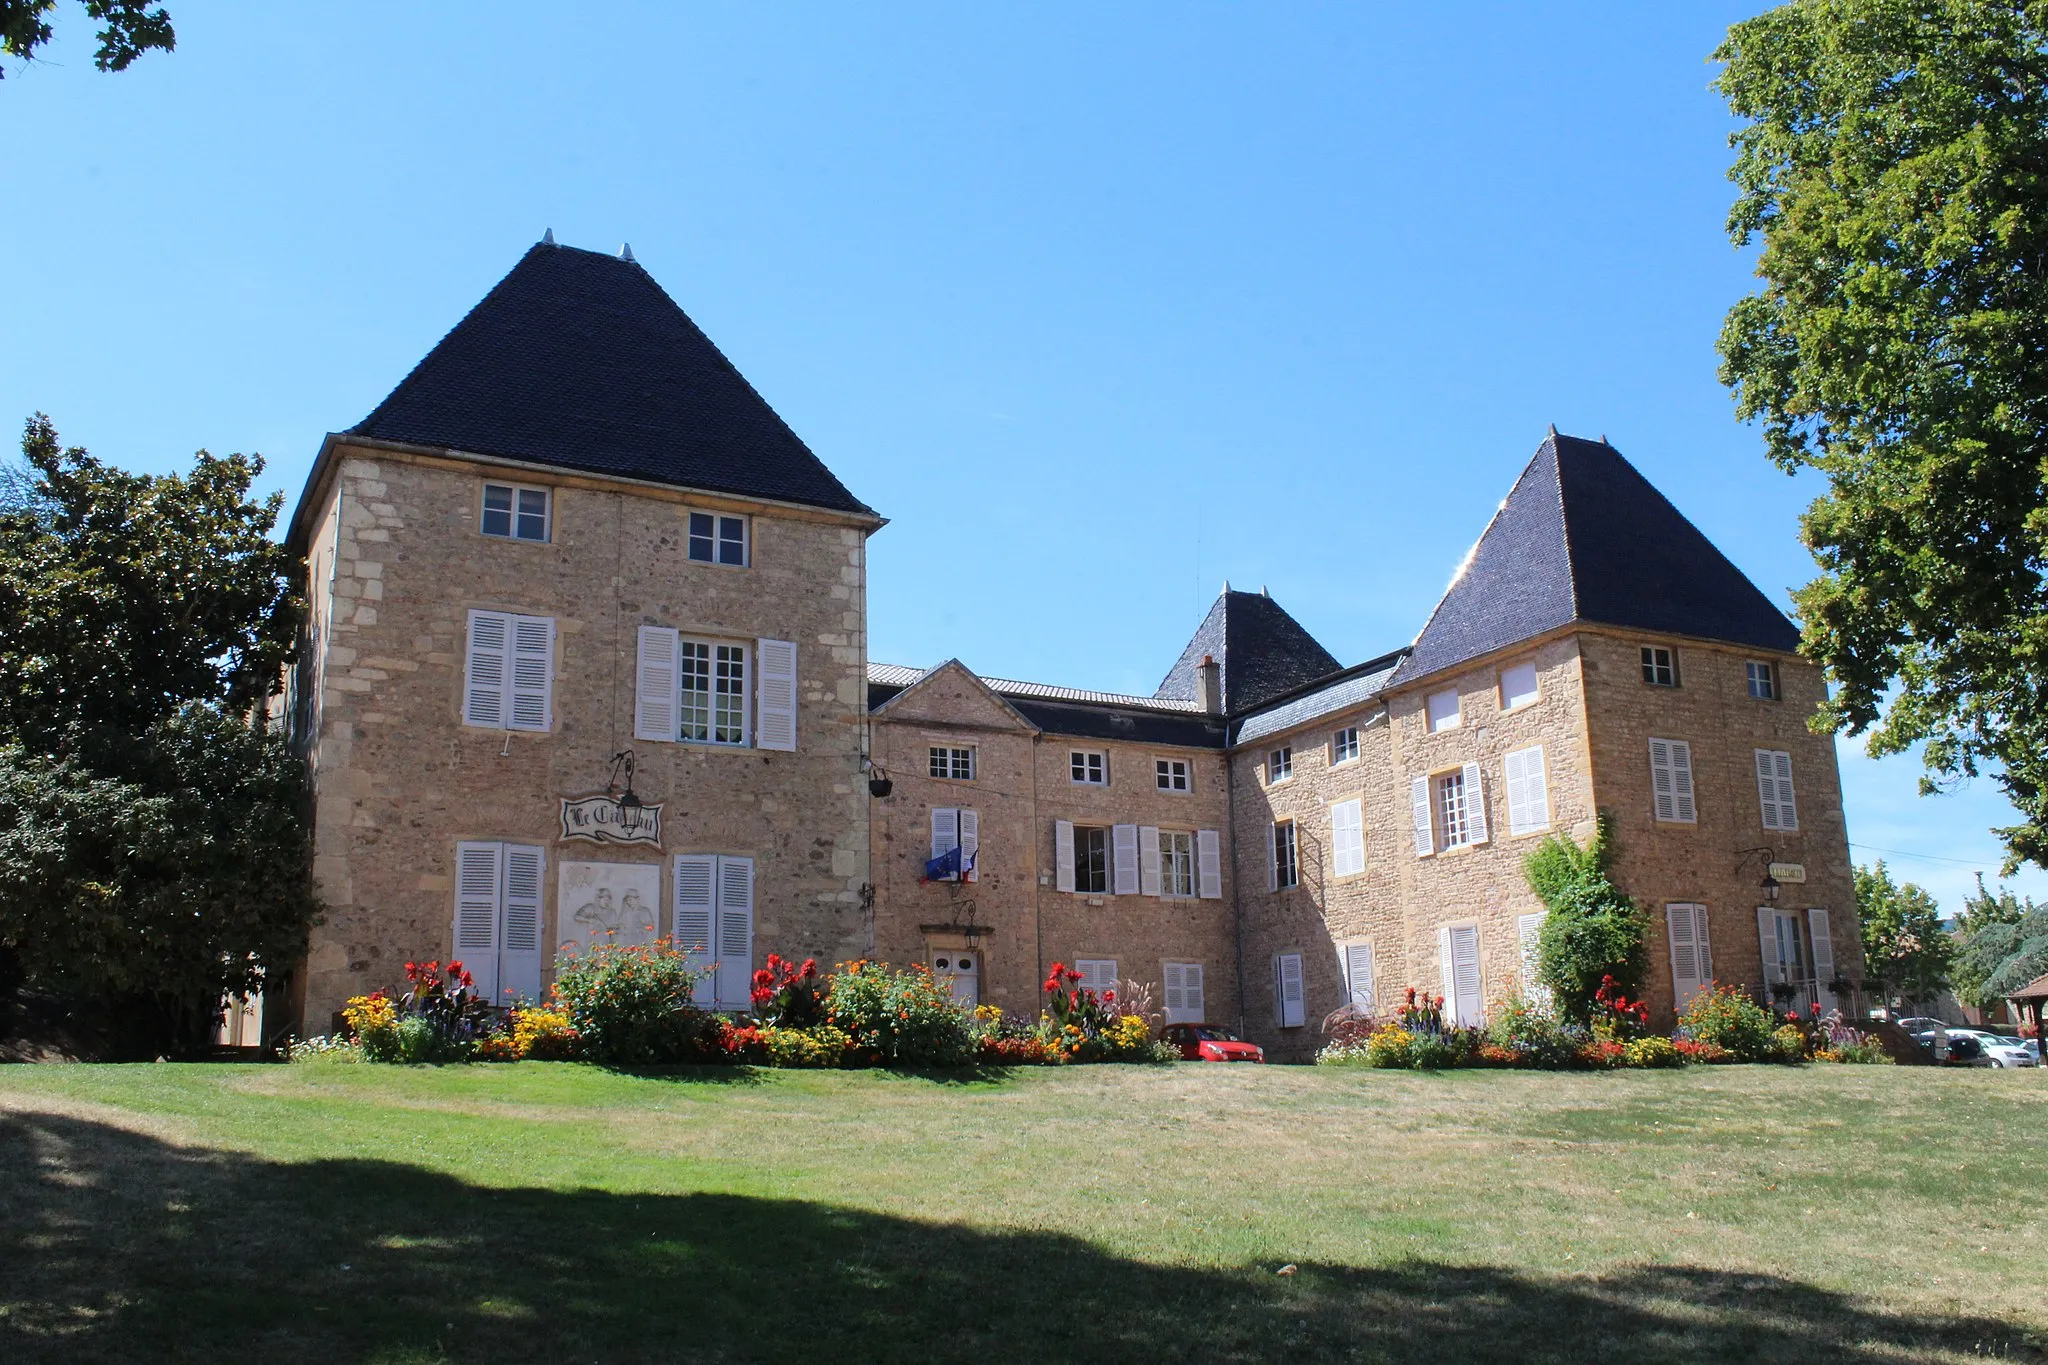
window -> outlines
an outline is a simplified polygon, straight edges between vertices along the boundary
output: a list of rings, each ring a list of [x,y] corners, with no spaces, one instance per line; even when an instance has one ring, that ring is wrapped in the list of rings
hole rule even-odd
[[[747,524],[745,518],[692,512],[689,517],[688,557],[694,561],[744,567],[747,562]]]
[[[1196,892],[1194,835],[1190,832],[1160,830],[1157,835],[1161,862],[1161,895],[1168,897],[1194,897]]]
[[[456,849],[456,902],[452,941],[455,954],[471,973],[481,998],[501,1005],[539,999],[541,986],[541,900],[545,850],[539,846],[494,842],[462,842]]]
[[[679,735],[681,740],[726,745],[746,744],[746,646],[684,637],[678,644]]]
[[[695,987],[695,1003],[706,1008],[730,1010],[748,1009],[751,1001],[755,888],[753,858],[708,854],[681,854],[674,859],[673,945],[684,953],[686,965],[706,973]]]
[[[1202,963],[1168,962],[1163,964],[1165,1023],[1200,1023],[1205,1021],[1204,970]]]
[[[1106,757],[1102,752],[1088,751],[1071,751],[1070,756],[1070,767],[1071,781],[1076,784],[1101,786],[1107,784],[1106,767]]]
[[[1700,993],[1708,988],[1714,979],[1708,935],[1707,909],[1704,905],[1693,903],[1666,904],[1667,934],[1673,981],[1674,1007],[1681,1011]]]
[[[1331,767],[1355,760],[1359,757],[1359,739],[1357,727],[1347,727],[1334,732],[1331,742]]]
[[[1466,923],[1440,927],[1440,964],[1445,1002],[1446,1021],[1462,1027],[1475,1026],[1481,1022],[1484,1002],[1477,924]]]
[[[1504,759],[1504,772],[1511,837],[1547,830],[1551,822],[1548,798],[1544,751],[1540,745],[1508,753]]]
[[[1074,845],[1073,857],[1074,891],[1085,894],[1107,894],[1110,889],[1110,830],[1103,827],[1075,827],[1073,831]]]
[[[1754,756],[1763,827],[1772,830],[1796,831],[1798,827],[1790,757],[1787,752],[1756,749]]]
[[[1365,852],[1362,823],[1362,799],[1355,798],[1333,804],[1330,809],[1332,840],[1332,865],[1334,874],[1339,877],[1354,876],[1365,871]]]
[[[1347,943],[1340,947],[1340,967],[1343,972],[1350,1004],[1364,1011],[1372,1011],[1376,1004],[1373,946],[1370,942]]]
[[[1770,662],[1750,661],[1746,665],[1748,695],[1752,698],[1762,700],[1776,700],[1778,695],[1774,667]]]
[[[929,775],[934,778],[953,780],[972,780],[974,776],[974,748],[968,747],[931,746],[929,750]]]
[[[1804,1014],[1816,1003],[1823,1012],[1835,1008],[1837,1000],[1829,984],[1836,974],[1829,913],[1824,907],[1808,908],[1802,916],[1798,911],[1760,905],[1757,912],[1765,982],[1791,988],[1790,998],[1781,1001],[1776,990],[1772,994],[1773,1002]]]
[[[1284,1028],[1302,1027],[1306,1018],[1302,957],[1298,954],[1281,954],[1274,958],[1275,982],[1275,1015],[1278,1026]]]
[[[1445,849],[1462,846],[1470,841],[1466,785],[1461,770],[1442,775],[1434,780],[1437,827],[1440,847]]]
[[[643,626],[639,628],[634,731],[637,739],[671,742],[679,741],[791,751],[797,748],[797,646],[792,642],[761,639],[751,649],[743,642],[684,637],[672,627]],[[750,726],[749,684],[755,689]]]
[[[480,527],[483,535],[545,543],[549,538],[550,495],[547,489],[485,484],[483,492],[483,508]]]
[[[1283,821],[1273,824],[1271,876],[1274,889],[1294,888],[1298,883],[1298,867],[1296,833],[1293,821]]]
[[[1649,742],[1652,772],[1653,816],[1659,822],[1693,823],[1696,819],[1689,745],[1686,741],[1651,738]]]
[[[1075,983],[1078,988],[1093,991],[1098,995],[1115,989],[1118,977],[1116,959],[1076,959],[1072,969],[1080,973],[1080,980]]]
[[[1156,785],[1160,791],[1186,792],[1190,790],[1190,767],[1186,760],[1157,759],[1155,763]]]
[[[1513,666],[1502,671],[1500,678],[1501,705],[1503,710],[1513,710],[1533,703],[1539,699],[1539,689],[1536,665],[1532,662]]]
[[[1668,648],[1644,646],[1640,650],[1643,681],[1650,686],[1678,687],[1678,676],[1674,652]]]
[[[551,728],[552,647],[555,634],[553,618],[474,609],[469,613],[463,709],[463,724],[486,728],[546,731]]]
[[[1292,776],[1292,761],[1291,746],[1284,746],[1272,751],[1269,755],[1267,773],[1268,786],[1287,780]]]
[[[1459,695],[1455,690],[1445,690],[1429,696],[1426,703],[1428,732],[1434,733],[1456,728],[1460,725]]]
[[[1487,842],[1487,832],[1482,768],[1475,762],[1467,762],[1459,769],[1433,776],[1418,776],[1411,779],[1411,803],[1416,855],[1421,858],[1456,847]]]
[[[978,812],[968,808],[933,808],[931,818],[930,858],[921,881],[974,882],[978,880]]]

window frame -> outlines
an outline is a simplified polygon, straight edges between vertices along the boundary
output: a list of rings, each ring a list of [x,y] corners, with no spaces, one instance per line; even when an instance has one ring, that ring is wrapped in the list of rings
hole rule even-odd
[[[1288,818],[1272,822],[1272,831],[1269,842],[1269,853],[1273,891],[1283,891],[1297,888],[1300,884],[1299,838],[1295,820]],[[1285,861],[1282,857],[1282,834],[1285,830]]]
[[[1192,766],[1190,760],[1155,757],[1155,786],[1157,790],[1177,794],[1186,794],[1192,792]],[[1178,777],[1178,786],[1173,780]]]
[[[1779,674],[1775,664],[1766,660],[1745,660],[1745,670],[1747,694],[1751,700],[1776,702],[1782,699],[1782,690],[1779,685]],[[1760,676],[1766,690],[1760,693],[1757,689]]]
[[[756,660],[754,646],[748,641],[679,634],[676,655],[676,742],[722,748],[752,748],[753,736],[751,701]],[[705,734],[699,738],[686,734],[685,676],[695,676],[695,670],[688,667],[688,652],[692,646],[709,650],[704,675],[710,686],[701,694],[708,699],[704,705]],[[738,696],[738,739],[719,739],[719,696]],[[719,656],[721,650],[737,650],[740,674],[737,692],[720,691],[720,669],[732,662]]]
[[[1430,775],[1431,793],[1431,806],[1436,852],[1441,853],[1475,844],[1469,806],[1471,794],[1465,790],[1465,772],[1462,766]],[[1453,783],[1457,792],[1455,813],[1449,803]]]
[[[1436,734],[1462,728],[1462,697],[1455,687],[1429,693],[1424,700],[1425,733]],[[1445,697],[1450,698],[1451,708],[1447,719],[1439,719],[1436,702]]]
[[[927,775],[934,780],[954,782],[975,782],[978,769],[977,746],[960,746],[932,744],[928,746]],[[966,773],[962,775],[956,771],[961,755],[966,755]],[[934,771],[943,762],[948,771],[944,772]]]
[[[1160,896],[1166,899],[1198,899],[1200,888],[1196,854],[1196,835],[1194,831],[1161,828],[1157,832],[1160,861]],[[1176,867],[1185,872],[1187,890],[1175,890],[1174,873]]]
[[[750,518],[743,515],[693,508],[689,508],[685,516],[684,550],[687,562],[725,568],[751,568],[752,536]],[[709,541],[710,557],[701,559],[696,552],[696,543],[700,538],[696,530],[696,520],[700,516],[711,522],[709,535],[701,538]],[[739,527],[739,557],[737,561],[725,559],[724,552],[729,540],[724,532],[731,524]]]
[[[1678,653],[1674,647],[1647,645],[1640,645],[1641,674],[1643,685],[1677,689],[1683,684]],[[1659,673],[1668,674],[1668,677],[1658,677]]]
[[[1071,785],[1105,787],[1109,785],[1109,764],[1107,752],[1098,750],[1074,749],[1069,751],[1069,776]],[[1081,775],[1092,767],[1093,776]]]
[[[1506,714],[1516,712],[1535,705],[1541,700],[1542,692],[1540,669],[1532,659],[1500,669],[1497,681],[1497,689],[1501,713]],[[1531,680],[1531,690],[1524,695],[1522,700],[1511,700],[1508,688],[1508,674],[1527,669]]]
[[[1100,896],[1113,894],[1112,839],[1112,827],[1074,824],[1074,860],[1075,894]],[[1100,886],[1092,887],[1083,884],[1087,879],[1084,873],[1084,837],[1091,834],[1100,837]]]
[[[1362,875],[1366,872],[1366,836],[1363,815],[1363,795],[1353,795],[1329,802],[1328,810],[1331,833],[1331,866],[1333,879],[1345,880]],[[1338,809],[1355,806],[1357,812],[1356,833],[1356,866],[1347,868],[1345,847],[1339,837]]]
[[[1280,746],[1269,751],[1266,762],[1266,786],[1275,786],[1290,780],[1294,777],[1292,762],[1292,746],[1289,744]]]
[[[1340,728],[1332,733],[1330,741],[1331,768],[1358,761],[1361,753],[1359,726],[1353,725]]]
[[[554,525],[553,489],[547,486],[504,483],[486,480],[482,485],[479,501],[478,533],[490,539],[529,544],[551,544]],[[519,534],[520,523],[527,514],[521,509],[522,494],[539,494],[542,501],[542,534],[536,538]],[[487,520],[493,511],[487,503],[493,489],[503,489],[511,495],[509,505],[503,512],[507,519],[507,530],[501,533],[488,529]]]

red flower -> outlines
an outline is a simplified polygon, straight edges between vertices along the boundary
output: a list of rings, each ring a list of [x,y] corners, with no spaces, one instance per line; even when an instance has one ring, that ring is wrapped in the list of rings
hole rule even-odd
[[[1116,998],[1116,992],[1112,989],[1103,991],[1101,998],[1104,1004],[1113,1004]]]

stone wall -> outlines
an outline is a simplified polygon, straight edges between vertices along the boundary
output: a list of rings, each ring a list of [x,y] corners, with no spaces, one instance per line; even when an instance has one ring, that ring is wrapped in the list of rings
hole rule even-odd
[[[564,859],[661,863],[665,918],[673,854],[695,850],[750,855],[757,859],[755,954],[848,957],[865,943],[860,891],[868,879],[867,795],[858,764],[865,702],[865,537],[871,522],[567,475],[514,472],[454,459],[340,446],[310,525],[315,620],[327,625],[299,680],[317,692],[310,746],[317,804],[315,872],[326,920],[314,933],[304,984],[304,1024],[317,1033],[349,995],[401,984],[404,961],[451,955],[455,843],[466,838],[535,842],[549,850],[543,944],[555,943],[554,866]],[[791,753],[634,740],[635,633],[642,623],[740,639],[773,638],[798,644],[798,750]],[[468,727],[461,723],[467,612],[474,607],[555,617],[554,728],[538,733]],[[603,789],[613,753],[630,745],[638,752],[638,794],[665,804],[663,848],[623,848],[560,840],[559,798]],[[553,534],[547,544],[485,538],[477,526],[485,478],[553,488]],[[752,520],[752,567],[716,567],[687,560],[687,513],[693,508],[747,512]],[[319,572],[322,540],[332,543],[332,582]]]

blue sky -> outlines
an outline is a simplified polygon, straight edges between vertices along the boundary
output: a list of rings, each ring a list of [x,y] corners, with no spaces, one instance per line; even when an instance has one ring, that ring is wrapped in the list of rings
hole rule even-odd
[[[1795,522],[1816,484],[1771,469],[1715,379],[1713,343],[1724,310],[1752,281],[1724,235],[1728,116],[1710,89],[1709,51],[1749,5],[972,5],[287,5],[169,0],[181,46],[110,77],[91,69],[89,24],[68,1],[48,61],[0,80],[0,120],[10,159],[0,256],[12,264],[0,320],[0,421],[47,410],[66,439],[131,468],[174,469],[197,448],[262,451],[271,484],[295,497],[323,433],[359,420],[548,226],[566,244],[633,251],[854,491],[893,520],[871,543],[874,658],[1149,693],[1224,581],[1270,592],[1347,663],[1408,642],[1547,427],[1611,440],[1774,597],[1812,574]],[[1937,892],[1948,910],[1999,854],[1986,828],[2013,818],[1988,781],[1938,799],[1916,797],[1917,759],[1872,762],[1843,744],[1851,841]]]

